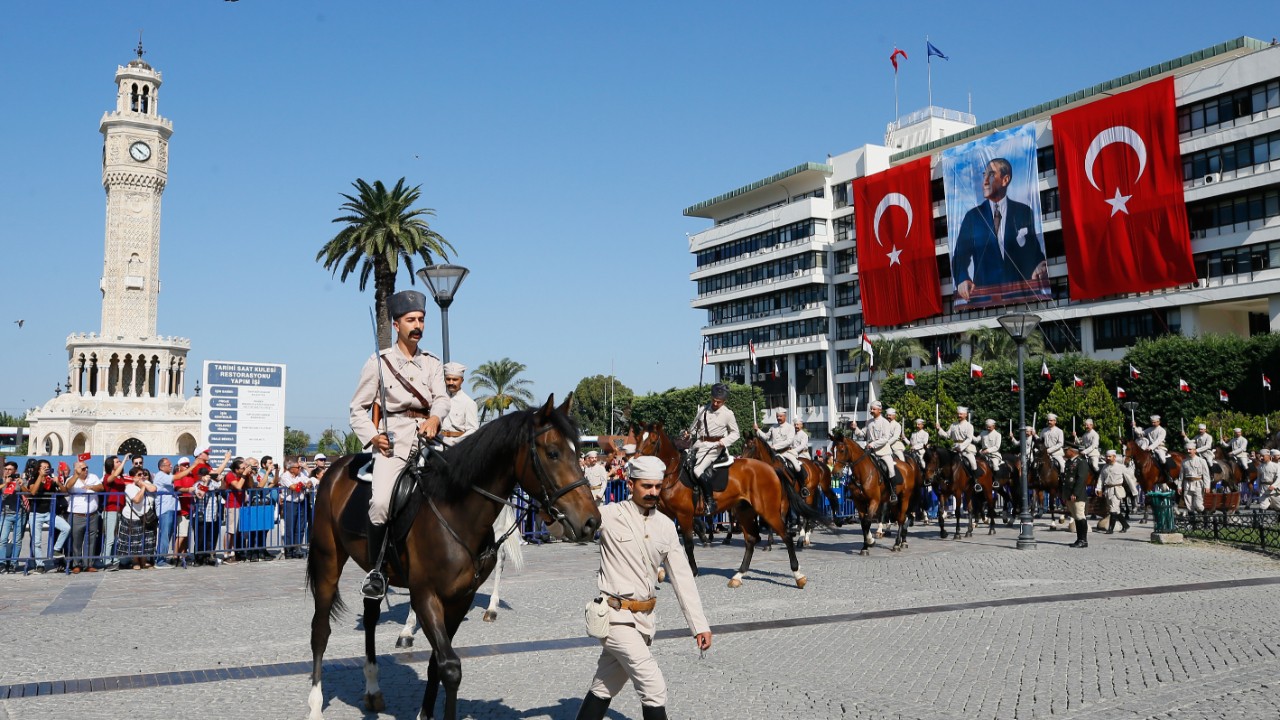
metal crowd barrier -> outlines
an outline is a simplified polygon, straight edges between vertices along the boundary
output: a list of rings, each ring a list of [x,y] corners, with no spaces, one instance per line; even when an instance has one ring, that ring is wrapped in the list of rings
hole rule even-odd
[[[1181,533],[1187,538],[1218,541],[1254,547],[1269,551],[1280,551],[1280,512],[1273,510],[1248,509],[1231,512],[1222,511],[1202,513],[1179,513],[1174,520],[1175,531]]]
[[[0,566],[9,572],[22,573],[54,571],[69,573],[104,570],[116,567],[210,564],[305,557],[314,503],[314,490],[307,491],[296,501],[284,488],[209,491],[202,499],[185,493],[152,493],[155,513],[133,518],[124,493],[48,494],[37,497],[27,496],[17,510],[0,511]],[[90,503],[91,513],[72,513],[71,508],[81,509],[86,496],[97,504]],[[53,512],[35,512],[40,507],[52,508]]]

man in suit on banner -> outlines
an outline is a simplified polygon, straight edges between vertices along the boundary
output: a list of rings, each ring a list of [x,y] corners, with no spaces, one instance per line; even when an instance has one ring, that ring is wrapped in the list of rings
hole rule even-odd
[[[983,178],[984,201],[966,213],[957,236],[952,264],[956,285],[956,297],[967,302],[974,296],[995,292],[1043,289],[1047,282],[1047,263],[1036,228],[1036,219],[1030,206],[1008,198],[1008,187],[1012,179],[1012,166],[1005,158],[995,158],[988,163]],[[973,266],[972,275],[969,269],[971,262]]]

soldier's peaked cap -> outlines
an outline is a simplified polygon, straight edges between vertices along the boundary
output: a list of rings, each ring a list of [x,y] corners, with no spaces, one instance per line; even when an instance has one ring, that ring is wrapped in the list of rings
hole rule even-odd
[[[388,310],[391,317],[396,319],[410,312],[426,312],[426,297],[423,293],[412,290],[405,290],[394,294],[388,301]]]

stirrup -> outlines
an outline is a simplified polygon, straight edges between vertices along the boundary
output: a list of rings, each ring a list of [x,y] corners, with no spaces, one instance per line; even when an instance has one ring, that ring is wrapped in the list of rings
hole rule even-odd
[[[380,600],[385,597],[387,589],[387,581],[385,576],[380,570],[375,568],[369,571],[364,580],[361,587],[362,596],[367,599]]]

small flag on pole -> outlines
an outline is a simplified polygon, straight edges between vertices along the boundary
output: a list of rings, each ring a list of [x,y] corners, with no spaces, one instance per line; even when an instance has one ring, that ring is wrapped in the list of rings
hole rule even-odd
[[[1051,380],[1052,378],[1049,370],[1047,366],[1047,361],[1042,360],[1041,376],[1047,380]]]
[[[1011,392],[1015,392],[1015,393],[1019,391],[1019,387],[1017,383],[1016,379],[1010,378],[1011,388],[1010,386]]]
[[[1141,375],[1141,372],[1135,368],[1131,363],[1129,366],[1129,370],[1131,378],[1135,380],[1139,379]]]
[[[1079,388],[1084,388],[1084,383],[1083,379],[1073,375],[1073,386]]]
[[[703,359],[703,365],[710,365],[709,355],[709,351],[708,347],[704,343]]]
[[[1264,373],[1262,376],[1262,384],[1265,390],[1271,390],[1271,382],[1268,376]]]
[[[983,378],[983,368],[977,364],[971,363],[970,370],[971,378]]]
[[[929,41],[927,41],[927,59],[936,56],[944,60],[949,60],[949,57],[937,48]]]
[[[778,359],[775,357],[773,361],[772,368],[772,373],[771,378],[775,380],[779,378],[780,368]]]
[[[909,371],[905,373],[904,380],[904,386],[916,386],[915,374]]]
[[[896,74],[899,68],[897,59],[900,55],[904,60],[908,58],[907,53],[899,48],[895,47],[890,57],[891,62],[893,66],[895,74]]]
[[[1226,403],[1229,401],[1229,396],[1227,391],[1220,389],[1219,392],[1219,398],[1221,402]]]
[[[935,370],[940,371],[942,367],[942,357],[941,353],[940,348],[936,348],[936,353]]]
[[[749,349],[749,358],[750,362],[754,365],[757,361],[756,350],[752,341],[749,341],[748,345]]]
[[[869,357],[869,365],[874,367],[875,363],[874,356],[874,350],[871,342],[864,332],[861,337],[861,350]]]
[[[1116,393],[1117,399],[1124,399],[1126,396],[1126,392],[1123,387],[1117,386],[1116,389]]]
[[[1179,390],[1183,392],[1191,392],[1190,386],[1186,382],[1186,381],[1180,378],[1179,381]]]

